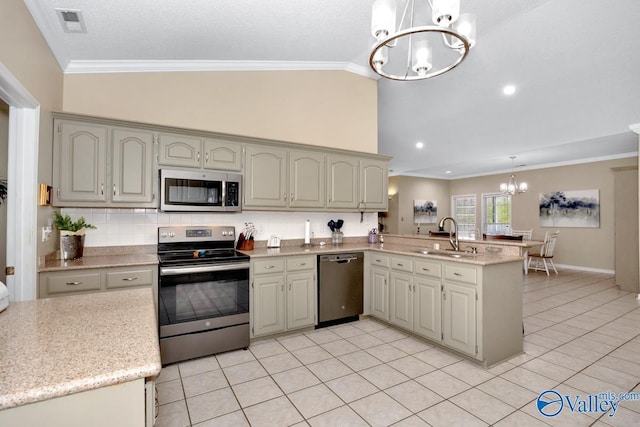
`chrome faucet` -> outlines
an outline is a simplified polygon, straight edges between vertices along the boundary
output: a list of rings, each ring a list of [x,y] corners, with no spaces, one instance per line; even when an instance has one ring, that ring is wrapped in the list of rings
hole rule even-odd
[[[444,225],[446,220],[450,220],[453,224],[449,231],[449,241],[452,246],[454,251],[459,251],[458,228],[457,221],[452,217],[448,216],[441,219],[438,225],[440,230],[444,230]],[[455,230],[455,234],[452,236],[452,230]]]

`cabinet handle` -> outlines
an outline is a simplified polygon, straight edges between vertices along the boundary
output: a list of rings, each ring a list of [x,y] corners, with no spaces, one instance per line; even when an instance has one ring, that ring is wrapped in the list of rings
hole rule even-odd
[[[292,192],[290,195],[290,200],[293,201],[294,200],[294,196]]]
[[[116,196],[116,184],[113,184],[113,196]]]
[[[208,163],[209,161],[209,154],[207,151],[205,154],[205,162]]]
[[[200,156],[201,158],[200,152],[197,152],[197,160],[199,163],[200,160]]]
[[[285,193],[283,193],[283,197],[286,202],[287,199],[287,194]]]
[[[285,291],[284,290],[284,285],[281,285],[281,292]]]
[[[292,284],[290,282],[289,286],[288,290],[289,289],[290,292],[292,288]]]
[[[422,268],[423,271],[430,271],[430,269],[426,268]]]
[[[443,300],[446,300],[446,292],[443,292]]]
[[[454,272],[454,275],[457,276],[463,276],[463,274],[456,272]]]
[[[270,266],[266,266],[263,268],[268,269],[272,269],[276,266],[274,265],[268,265]]]
[[[401,267],[405,266],[401,263],[398,263],[397,266]]]
[[[137,277],[131,277],[127,278],[123,278],[122,281],[134,281],[138,279]]]
[[[307,264],[305,263],[298,263],[297,266],[304,266]]]
[[[376,259],[375,261],[379,263],[383,262],[382,261],[381,259]]]
[[[73,286],[75,286],[83,284],[83,282],[79,282],[75,281],[77,282],[66,282],[66,285]]]
[[[104,195],[104,185],[105,184],[101,183],[101,195]]]

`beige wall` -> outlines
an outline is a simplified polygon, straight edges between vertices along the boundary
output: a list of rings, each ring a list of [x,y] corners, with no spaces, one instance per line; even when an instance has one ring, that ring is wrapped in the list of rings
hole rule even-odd
[[[255,72],[205,72],[70,74],[65,76],[64,111],[113,118],[212,131],[315,145],[377,153],[377,84],[375,80],[342,71],[261,71]]]
[[[559,228],[560,233],[554,257],[555,264],[561,264],[607,270],[614,270],[614,178],[611,168],[638,164],[638,158],[630,158],[526,171],[516,171],[516,177],[519,182],[528,182],[529,192],[514,196],[512,204],[512,228],[517,229],[533,229],[534,239],[543,239],[545,232],[554,230],[548,227],[540,227],[538,212],[539,193],[563,190],[567,191],[576,190],[599,189],[601,211],[599,228]],[[482,193],[495,192],[500,182],[508,179],[507,174],[496,175],[451,181],[451,195],[476,193],[479,202]],[[637,203],[638,194],[629,194],[629,203]],[[479,210],[477,222],[481,226],[481,218]]]
[[[0,61],[39,103],[40,107],[40,115],[38,181],[51,185],[52,177],[52,122],[50,111],[62,110],[63,80],[63,74],[43,37],[37,27],[23,1],[19,0],[7,0],[0,2]],[[45,225],[48,219],[53,216],[51,207],[38,208],[38,227]],[[55,239],[51,239],[46,244],[38,243],[38,255],[43,255],[55,251]]]
[[[414,200],[429,200],[437,202],[438,215],[438,219],[450,215],[450,181],[444,180],[420,178],[404,176],[395,176],[389,178],[389,194],[394,202],[390,204],[390,209],[385,220],[387,220],[388,232],[394,234],[418,234],[418,225],[414,223],[414,216],[413,212]],[[423,234],[428,235],[428,232],[437,230],[437,224],[421,224],[419,234]],[[397,204],[397,210],[391,208]]]

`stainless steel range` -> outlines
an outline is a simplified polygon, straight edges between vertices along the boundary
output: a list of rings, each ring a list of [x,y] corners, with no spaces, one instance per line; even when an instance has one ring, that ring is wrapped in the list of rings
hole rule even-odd
[[[249,257],[236,252],[234,248],[235,230],[233,226],[190,226],[186,227],[158,227],[159,285],[158,300],[160,346],[162,363],[166,364],[249,346]]]

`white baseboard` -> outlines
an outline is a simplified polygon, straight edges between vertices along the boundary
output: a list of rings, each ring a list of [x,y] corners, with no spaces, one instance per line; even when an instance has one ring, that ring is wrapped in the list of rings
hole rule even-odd
[[[559,264],[555,264],[558,269],[574,270],[579,271],[592,272],[597,273],[610,274],[614,275],[615,274],[615,270],[603,269],[594,268],[582,266],[567,265]]]

